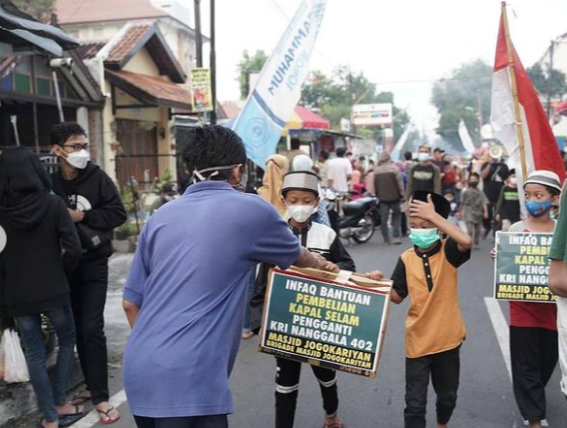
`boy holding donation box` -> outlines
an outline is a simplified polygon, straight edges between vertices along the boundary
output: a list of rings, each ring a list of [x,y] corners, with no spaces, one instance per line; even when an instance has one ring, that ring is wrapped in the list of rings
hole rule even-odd
[[[411,304],[406,321],[406,407],[404,412],[405,428],[424,428],[426,424],[426,414],[427,394],[430,376],[437,396],[437,420],[439,428],[447,427],[456,404],[460,367],[459,348],[467,335],[458,299],[458,268],[470,258],[471,238],[458,227],[447,220],[451,210],[449,202],[440,195],[424,191],[415,191],[412,196],[410,208],[411,240],[415,246],[401,255],[392,276],[394,284],[391,293],[391,300],[398,305],[409,295]],[[382,279],[383,273],[377,271],[367,274],[371,279]],[[447,235],[446,239],[441,238],[440,232]]]

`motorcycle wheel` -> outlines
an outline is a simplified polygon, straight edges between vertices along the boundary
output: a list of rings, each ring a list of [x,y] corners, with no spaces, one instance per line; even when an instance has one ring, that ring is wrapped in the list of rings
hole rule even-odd
[[[364,218],[367,224],[362,231],[354,233],[352,237],[354,241],[360,244],[368,242],[372,237],[374,233],[375,229],[375,222],[373,217],[371,214],[367,214]]]

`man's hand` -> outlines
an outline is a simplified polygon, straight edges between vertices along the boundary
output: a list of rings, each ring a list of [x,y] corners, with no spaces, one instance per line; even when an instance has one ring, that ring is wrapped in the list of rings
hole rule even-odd
[[[457,220],[461,220],[462,219],[462,215],[461,211],[458,211],[457,210],[456,215]]]
[[[413,200],[410,206],[410,217],[414,217],[413,216],[421,218],[425,220],[432,221],[435,217],[437,215],[435,211],[435,207],[432,201],[431,194],[427,194],[427,202],[417,200]]]
[[[76,223],[82,222],[84,218],[84,214],[85,213],[74,210],[68,208],[69,215],[70,215],[73,222]]]
[[[486,209],[483,213],[483,217],[486,221],[487,220],[489,219],[489,215],[487,210]],[[495,221],[497,222],[501,221],[499,219],[500,216],[497,214],[495,217]]]
[[[378,270],[374,270],[374,271],[366,273],[365,276],[370,279],[380,281],[378,280],[382,280],[384,277],[384,273]]]
[[[340,273],[341,270],[340,269],[336,264],[327,261],[321,269],[332,273]]]

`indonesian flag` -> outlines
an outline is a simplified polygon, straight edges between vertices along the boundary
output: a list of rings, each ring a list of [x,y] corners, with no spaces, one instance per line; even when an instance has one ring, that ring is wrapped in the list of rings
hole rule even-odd
[[[520,146],[514,101],[513,78],[515,77],[517,92],[519,117],[523,137],[527,175],[536,170],[547,170],[557,173],[562,183],[565,179],[565,169],[556,140],[537,94],[523,66],[511,41],[507,44],[506,30],[507,25],[505,8],[503,8],[498,37],[493,78],[491,108],[491,119],[494,136],[503,143],[511,159],[510,165],[516,168],[519,188],[526,178],[522,176],[522,168]],[[522,197],[524,192],[519,192]]]

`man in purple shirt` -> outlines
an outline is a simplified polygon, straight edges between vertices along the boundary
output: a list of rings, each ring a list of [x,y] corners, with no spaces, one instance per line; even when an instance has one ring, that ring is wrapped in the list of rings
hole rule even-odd
[[[124,293],[124,308],[133,331],[128,341],[124,358],[124,381],[131,411],[139,428],[223,428],[228,426],[227,414],[232,413],[232,400],[228,381],[238,350],[243,320],[247,281],[251,268],[261,262],[271,263],[285,269],[292,265],[324,269],[325,261],[302,248],[276,210],[258,196],[238,192],[246,183],[245,173],[246,155],[243,143],[233,131],[220,126],[210,125],[194,129],[185,143],[182,157],[195,182],[182,197],[160,208],[148,221],[142,232]]]

